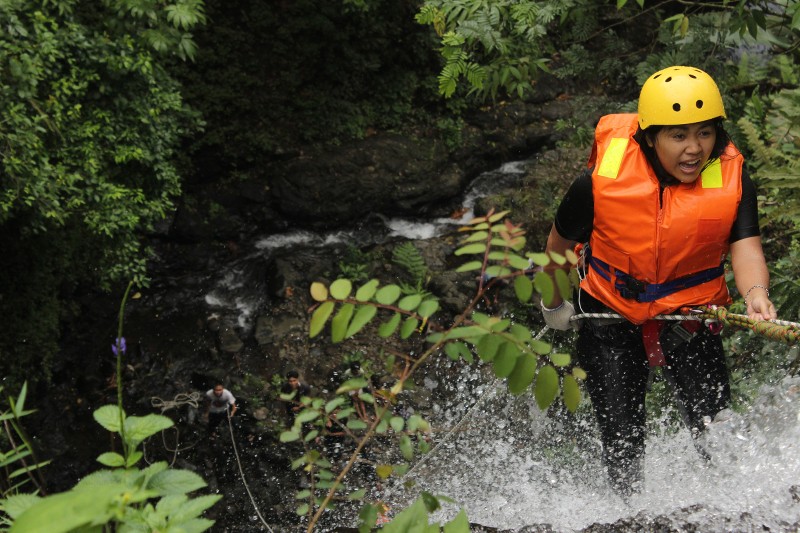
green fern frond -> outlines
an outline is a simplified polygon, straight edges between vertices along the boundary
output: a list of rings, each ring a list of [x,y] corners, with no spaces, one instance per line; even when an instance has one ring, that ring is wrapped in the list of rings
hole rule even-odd
[[[416,284],[420,285],[425,281],[429,274],[429,269],[420,252],[413,243],[409,241],[401,244],[394,249],[392,257],[392,262],[406,270],[406,271]]]

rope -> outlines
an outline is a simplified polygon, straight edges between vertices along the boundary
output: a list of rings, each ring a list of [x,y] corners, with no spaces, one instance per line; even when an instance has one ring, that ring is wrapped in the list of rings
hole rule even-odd
[[[178,407],[182,405],[190,405],[196,408],[198,407],[201,396],[200,392],[195,391],[190,393],[180,393],[175,396],[173,400],[168,400],[166,401],[156,396],[151,397],[151,404],[153,407],[160,408],[162,413],[170,409]]]
[[[173,400],[166,401],[156,396],[151,397],[151,405],[156,408],[160,408],[162,414],[169,409],[176,408],[182,405],[191,405],[197,409],[201,395],[198,391],[190,393],[180,393],[175,396]],[[179,447],[180,437],[180,431],[176,426],[172,426],[176,433],[175,441],[176,441],[174,450],[167,445],[165,434],[166,429],[161,431],[162,443],[166,451],[172,453],[173,456],[170,462],[170,467],[174,466],[179,452],[191,449],[202,439],[197,440],[189,446],[183,447]],[[142,443],[143,449],[143,457],[148,464],[151,464],[147,456],[146,441]]]
[[[726,308],[714,306],[702,306],[697,308],[687,309],[687,314],[669,315],[659,315],[653,318],[657,320],[697,320],[716,321],[722,324],[751,330],[757,334],[773,340],[778,340],[790,344],[796,343],[800,338],[800,323],[774,319],[769,321],[752,319],[746,315],[730,313]],[[582,313],[571,316],[571,321],[585,319],[625,319],[622,315],[615,313]]]
[[[261,514],[247,482],[245,476],[235,441],[230,414],[227,418],[231,441],[241,478],[254,509],[261,522],[270,533],[274,533]]]

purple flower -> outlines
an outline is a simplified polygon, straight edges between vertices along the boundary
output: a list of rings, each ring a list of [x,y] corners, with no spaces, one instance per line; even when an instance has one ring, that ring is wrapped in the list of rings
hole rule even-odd
[[[116,338],[116,343],[112,345],[112,351],[115,356],[119,356],[120,354],[124,355],[126,352],[126,340],[124,337]],[[120,351],[118,353],[118,346]]]

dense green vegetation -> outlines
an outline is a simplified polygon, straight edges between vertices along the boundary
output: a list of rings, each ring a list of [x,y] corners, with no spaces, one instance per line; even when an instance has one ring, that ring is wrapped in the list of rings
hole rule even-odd
[[[165,66],[174,58],[190,58],[196,51],[188,30],[205,20],[201,2],[191,0],[168,6],[154,3],[110,0],[93,5],[74,1],[37,2],[16,0],[0,2],[0,110],[0,217],[2,258],[0,262],[0,312],[7,319],[0,340],[0,373],[19,384],[20,372],[33,373],[32,380],[47,379],[52,358],[58,350],[61,320],[71,311],[69,303],[76,292],[132,279],[145,284],[146,249],[141,244],[142,234],[167,215],[181,189],[178,146],[181,137],[198,126],[198,115],[184,105],[180,87]]]

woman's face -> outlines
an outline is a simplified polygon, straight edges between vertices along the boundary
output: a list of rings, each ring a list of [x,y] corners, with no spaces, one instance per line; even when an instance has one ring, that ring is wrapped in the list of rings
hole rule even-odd
[[[654,148],[661,164],[668,173],[682,183],[693,183],[699,176],[701,171],[710,157],[716,141],[716,130],[711,120],[687,125],[665,126],[659,130],[654,139],[647,138],[648,145]]]

